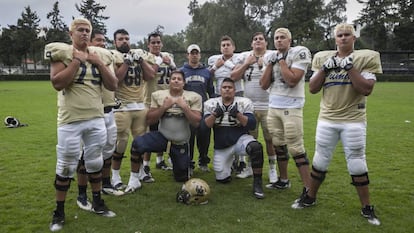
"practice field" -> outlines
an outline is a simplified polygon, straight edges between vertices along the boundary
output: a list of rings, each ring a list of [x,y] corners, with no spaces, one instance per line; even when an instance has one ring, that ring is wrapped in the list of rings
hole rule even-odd
[[[290,160],[289,171],[292,187],[287,190],[265,190],[266,199],[258,200],[252,196],[252,178],[241,180],[235,179],[229,184],[219,184],[215,182],[213,172],[201,173],[197,168],[194,176],[207,180],[213,192],[209,204],[204,206],[187,206],[175,202],[175,194],[181,188],[181,184],[174,182],[170,171],[162,171],[155,169],[155,158],[153,154],[151,166],[156,182],[151,184],[143,184],[143,188],[132,194],[120,197],[102,196],[109,207],[118,214],[115,218],[105,218],[79,209],[76,204],[77,188],[76,181],[73,181],[66,202],[66,223],[62,232],[125,232],[129,233],[140,232],[144,233],[155,232],[250,232],[414,232],[414,224],[412,217],[414,206],[413,157],[414,135],[414,83],[395,83],[381,82],[376,84],[373,94],[368,99],[368,125],[367,156],[370,180],[371,200],[382,223],[381,227],[371,225],[359,214],[360,206],[355,189],[347,172],[342,149],[339,145],[325,181],[320,190],[316,206],[301,210],[293,210],[290,206],[294,199],[301,193],[302,187],[294,162]],[[5,81],[0,83],[0,117],[13,116],[30,126],[12,129],[0,126],[0,232],[49,232],[48,227],[55,204],[54,193],[56,130],[56,92],[48,81],[33,81],[17,82]],[[319,106],[320,94],[312,95],[307,92],[304,117],[305,144],[310,160],[313,156],[315,127]],[[129,152],[121,167],[124,184],[129,180]],[[264,184],[268,181],[268,170],[267,155],[265,155]],[[91,197],[89,188],[87,194]]]

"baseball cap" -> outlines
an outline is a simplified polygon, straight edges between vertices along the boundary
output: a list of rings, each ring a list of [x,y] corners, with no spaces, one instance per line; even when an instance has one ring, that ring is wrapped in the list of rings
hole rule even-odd
[[[190,44],[192,45],[188,46],[187,51],[189,53],[191,53],[192,50],[197,50],[200,54],[201,51],[199,46],[195,44]]]

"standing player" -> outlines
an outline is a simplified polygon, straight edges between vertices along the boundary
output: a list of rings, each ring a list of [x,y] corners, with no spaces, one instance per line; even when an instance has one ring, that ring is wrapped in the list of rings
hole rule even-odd
[[[102,88],[102,98],[104,105],[104,112],[105,124],[107,132],[107,140],[102,152],[102,154],[104,161],[102,172],[102,193],[107,194],[118,196],[125,194],[120,190],[115,189],[111,184],[110,178],[111,166],[111,162],[112,154],[115,148],[116,138],[116,125],[112,109],[116,106],[114,92],[110,91],[105,88]],[[77,169],[78,185],[78,192],[77,203],[80,208],[85,210],[90,211],[92,206],[87,197],[87,176],[86,169],[84,164],[83,153],[79,161]],[[105,36],[102,32],[97,30],[93,30],[91,34],[91,39],[89,45],[98,47],[105,48],[106,41]]]
[[[222,81],[226,78],[231,78],[231,73],[235,66],[237,56],[234,52],[236,48],[233,39],[226,35],[220,38],[220,48],[221,54],[211,56],[208,58],[208,62],[209,68],[211,72],[214,76],[216,82],[215,89],[215,93],[220,96],[220,89]],[[235,82],[236,90],[236,96],[243,96],[242,80],[240,79]]]
[[[56,207],[50,227],[51,232],[61,230],[65,221],[64,205],[68,189],[77,167],[81,142],[83,143],[85,165],[91,186],[93,199],[92,204],[92,211],[100,215],[113,218],[116,214],[108,209],[101,197],[102,169],[103,164],[102,149],[106,142],[106,135],[101,88],[102,83],[109,90],[114,91],[117,86],[117,80],[112,69],[112,56],[107,50],[94,47],[88,47],[92,28],[89,20],[78,18],[72,21],[69,32],[72,41],[72,45],[57,43],[48,44],[45,48],[45,57],[51,61],[51,69],[50,76],[53,87],[58,91],[58,101],[57,156],[56,173],[54,186],[56,191]]]
[[[227,183],[231,181],[231,170],[235,154],[240,155],[249,156],[252,163],[254,180],[253,183],[253,194],[256,198],[260,199],[264,198],[262,183],[263,151],[262,146],[253,136],[249,135],[249,130],[255,129],[256,121],[253,112],[253,103],[247,98],[235,96],[235,86],[234,81],[230,78],[225,78],[222,83],[221,88],[221,97],[212,98],[205,102],[204,122],[208,128],[214,128],[214,149],[213,166],[215,173],[216,181],[223,183]]]
[[[268,112],[269,93],[261,88],[259,82],[264,70],[264,56],[270,52],[267,48],[267,41],[265,35],[261,32],[255,32],[252,38],[251,44],[252,50],[241,53],[236,61],[236,66],[232,72],[232,78],[236,80],[244,77],[244,88],[245,86],[244,96],[252,100],[254,108],[254,113],[257,123],[255,129],[250,132],[257,140],[258,136],[259,125],[261,126],[266,145],[266,149],[269,161],[269,181],[272,183],[277,181],[277,174],[275,160],[276,162],[276,155],[272,143],[270,134],[268,129],[268,125],[266,120]],[[249,165],[244,168],[243,162],[240,166],[244,169],[236,176],[239,178],[246,178],[253,175],[251,166]],[[244,157],[240,159],[244,162]]]
[[[193,91],[201,95],[203,103],[209,98],[211,98],[215,96],[213,83],[213,79],[209,70],[200,62],[201,56],[201,51],[199,46],[195,44],[191,44],[187,49],[188,63],[185,63],[183,67],[179,68],[185,73],[185,90]],[[199,153],[199,167],[201,171],[205,172],[209,172],[208,163],[210,162],[210,158],[208,156],[208,151],[210,142],[210,138],[211,130],[205,127],[202,123],[198,128],[192,128],[192,132],[190,140],[190,155],[192,163],[192,169],[194,169],[194,165],[193,163],[195,138],[197,137],[197,145]]]
[[[149,124],[153,124],[159,121],[159,126],[158,131],[151,131],[141,136],[136,137],[132,143],[131,152],[131,159],[139,159],[144,153],[157,152],[168,152],[171,158],[173,166],[173,173],[174,177],[177,182],[186,182],[189,178],[190,159],[189,156],[189,146],[188,142],[191,134],[190,125],[197,128],[201,119],[201,108],[202,110],[201,96],[194,92],[184,90],[185,81],[183,72],[179,70],[173,70],[171,74],[168,90],[160,90],[152,93],[151,107],[147,115],[147,120]],[[135,187],[136,185],[131,184],[131,187]]]
[[[309,186],[309,162],[304,145],[303,134],[303,108],[305,101],[305,76],[307,68],[311,61],[311,52],[305,47],[301,46],[291,47],[292,36],[290,31],[286,28],[277,28],[274,34],[274,43],[276,50],[266,58],[266,69],[261,80],[262,89],[267,90],[268,88],[270,93],[269,100],[269,112],[267,118],[269,130],[273,138],[273,143],[277,155],[280,173],[280,178],[277,182],[266,185],[267,188],[274,189],[285,189],[291,186],[287,176],[288,159],[290,153],[295,161],[304,186],[303,191],[304,194]]]
[[[144,80],[149,80],[155,78],[155,72],[151,65],[156,63],[153,56],[140,49],[130,49],[129,33],[124,29],[120,29],[114,32],[114,41],[116,48],[114,52],[115,58],[115,73],[119,80],[118,88],[116,91],[116,97],[121,103],[121,107],[115,110],[115,117],[117,128],[117,143],[115,151],[112,158],[112,183],[114,187],[119,189],[123,187],[120,171],[121,164],[128,142],[130,132],[133,137],[144,134],[147,130],[146,119],[145,119],[147,111],[145,104],[144,85]],[[134,184],[134,186],[128,185],[124,191],[126,193],[132,192],[140,187],[139,174],[134,171],[142,165],[142,158],[136,159],[131,157],[131,170],[129,184]],[[149,172],[146,179],[153,179]],[[138,178],[138,182],[134,181]]]
[[[314,73],[309,82],[309,89],[312,94],[318,93],[322,88],[323,90],[318,121],[316,131],[316,144],[312,167],[310,189],[291,207],[297,209],[312,206],[316,203],[316,196],[320,186],[324,180],[327,170],[337,143],[341,140],[344,150],[348,171],[351,177],[352,183],[355,187],[361,204],[361,215],[366,218],[370,224],[380,225],[380,221],[375,214],[374,207],[370,204],[369,181],[365,150],[366,146],[366,97],[371,94],[376,81],[375,73],[382,73],[379,53],[371,50],[354,50],[354,44],[356,40],[355,31],[352,25],[346,24],[340,24],[335,27],[334,33],[337,51],[324,51],[316,54],[312,64],[312,69]]]
[[[167,52],[161,52],[163,45],[161,38],[161,34],[155,32],[148,35],[148,45],[149,53],[154,55],[157,67],[157,71],[155,79],[146,82],[145,97],[146,97],[145,101],[148,109],[151,103],[151,94],[158,90],[164,90],[169,89],[169,82],[171,71],[176,69],[173,55]],[[156,168],[164,170],[171,170],[172,168],[168,166],[163,158],[163,153],[159,152],[161,153],[157,153],[156,162]],[[150,161],[150,154],[144,154],[144,171],[150,171],[149,163]],[[153,131],[158,129],[158,122],[154,124],[149,126],[149,130]]]

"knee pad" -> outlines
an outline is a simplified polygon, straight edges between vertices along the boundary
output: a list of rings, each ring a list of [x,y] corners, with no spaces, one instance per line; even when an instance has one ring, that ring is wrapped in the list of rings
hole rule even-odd
[[[224,184],[231,182],[232,178],[233,177],[229,176],[223,179],[216,179],[217,182]]]
[[[264,159],[263,158],[263,148],[261,144],[257,141],[252,141],[247,145],[246,149],[246,153],[250,156],[250,160],[252,165],[252,168],[262,168],[263,166]]]
[[[97,157],[91,159],[85,160],[85,167],[87,172],[89,173],[93,173],[100,172],[102,170],[103,164],[103,160],[101,156],[97,156]]]
[[[305,153],[298,155],[293,157],[293,158],[295,161],[295,163],[298,168],[304,165],[309,165],[309,160],[306,153]]]
[[[370,184],[369,179],[367,171],[366,173],[359,175],[351,175],[352,180],[351,184],[355,186],[364,186],[369,184],[369,182]]]
[[[274,147],[277,158],[277,161],[285,161],[289,160],[289,155],[287,147],[287,145],[282,145],[284,146],[276,146]]]
[[[71,178],[67,177],[62,177],[56,174],[55,180],[54,182],[54,186],[56,190],[61,191],[67,191],[69,189],[71,181]],[[60,184],[62,183],[68,183],[66,184]]]
[[[122,152],[122,154],[120,153],[114,152],[112,156],[112,159],[116,161],[122,161],[122,159],[126,156],[124,156]]]
[[[360,156],[362,157],[353,157],[347,158],[347,164],[348,170],[350,175],[359,174],[363,174],[368,172],[367,164],[366,163],[365,156]]]
[[[98,183],[102,182],[102,176],[101,171],[97,171],[99,172],[88,173],[88,178],[90,183]]]
[[[326,176],[327,171],[321,171],[312,166],[311,178],[312,178],[320,182],[321,183],[323,182]]]

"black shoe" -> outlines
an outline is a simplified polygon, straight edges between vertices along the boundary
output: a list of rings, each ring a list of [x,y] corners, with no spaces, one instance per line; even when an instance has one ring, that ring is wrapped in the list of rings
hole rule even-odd
[[[158,169],[167,170],[172,170],[172,167],[168,166],[163,159],[161,162],[156,164],[156,168]]]
[[[316,198],[309,197],[307,193],[308,191],[305,187],[301,195],[300,196],[299,201],[298,199],[290,206],[294,209],[302,209],[308,207],[310,207],[316,204]]]
[[[376,215],[375,216],[374,207],[372,206],[368,205],[361,209],[361,215],[367,219],[370,224],[376,225],[380,225],[380,222]]]
[[[99,202],[93,202],[92,205],[92,212],[93,212],[99,215],[106,217],[115,217],[116,215],[113,211],[109,210],[109,208],[105,205],[104,200],[101,199]]]
[[[53,216],[52,221],[49,227],[50,231],[54,232],[62,229],[65,221],[65,214],[61,214],[59,213],[55,210],[53,213]]]
[[[143,182],[147,183],[151,183],[155,182],[155,180],[152,176],[151,172],[150,171],[150,167],[148,166],[144,166],[144,170],[145,174],[143,178],[142,179]]]
[[[82,209],[87,211],[91,211],[92,207],[92,205],[87,198],[86,192],[85,194],[82,194],[78,195],[77,199],[77,203],[78,207]]]
[[[241,174],[244,170],[246,167],[246,163],[244,162],[240,162],[239,165],[236,165],[236,175],[239,174]]]
[[[260,178],[254,178],[253,187],[253,195],[258,199],[263,199],[265,195],[264,194],[262,184],[262,179]]]
[[[285,182],[283,180],[282,182],[280,178],[276,181],[278,182],[268,184],[267,183],[266,188],[273,189],[286,189],[291,187],[290,181],[289,180]]]

